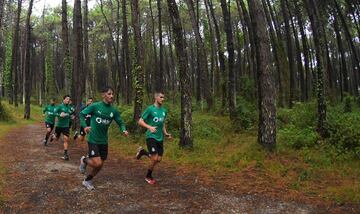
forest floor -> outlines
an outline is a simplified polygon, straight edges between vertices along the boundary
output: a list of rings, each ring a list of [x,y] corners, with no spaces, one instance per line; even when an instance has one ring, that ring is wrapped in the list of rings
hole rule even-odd
[[[111,150],[103,169],[94,180],[95,190],[90,192],[80,184],[84,176],[78,172],[79,157],[86,153],[86,144],[70,144],[70,161],[62,161],[62,143],[51,143],[46,148],[42,144],[44,129],[42,124],[38,123],[14,129],[6,134],[0,141],[1,152],[0,159],[6,170],[1,177],[5,182],[2,189],[2,199],[0,213],[360,213],[360,205],[330,203],[325,201],[302,198],[289,200],[286,195],[278,194],[274,189],[274,194],[268,191],[264,194],[247,192],[238,187],[228,188],[229,179],[224,180],[220,177],[216,182],[205,182],[198,172],[185,172],[163,161],[156,171],[157,184],[152,186],[143,181],[146,170],[145,160],[138,161],[134,159],[120,157],[115,151]],[[253,179],[249,176],[243,185],[251,185]],[[232,179],[237,180],[236,176]]]

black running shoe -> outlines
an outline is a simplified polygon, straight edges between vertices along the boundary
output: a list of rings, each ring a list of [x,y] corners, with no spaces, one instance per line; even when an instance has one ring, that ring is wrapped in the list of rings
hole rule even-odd
[[[141,147],[139,147],[136,155],[136,159],[138,160],[145,154],[145,150]]]
[[[64,160],[69,160],[69,155],[67,154],[63,154],[65,155],[61,158]]]

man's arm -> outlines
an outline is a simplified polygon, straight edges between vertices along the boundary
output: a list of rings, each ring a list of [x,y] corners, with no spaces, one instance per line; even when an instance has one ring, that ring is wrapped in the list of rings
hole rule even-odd
[[[171,134],[167,132],[166,126],[164,122],[163,127],[163,134],[169,138],[171,138]]]
[[[90,114],[91,115],[92,115],[94,110],[94,106],[89,106],[89,107],[82,110],[79,115],[80,117],[80,122],[81,126],[85,128],[85,127],[89,127],[88,126],[85,119],[86,115]]]
[[[156,127],[151,126],[146,123],[145,122],[143,118],[140,118],[138,122],[138,124],[142,127],[146,128],[147,129],[152,133],[155,133],[156,131]]]
[[[115,122],[117,123],[120,129],[126,137],[128,134],[128,130],[127,132],[125,124],[124,122],[120,115],[121,114],[117,111],[116,110],[114,117]]]

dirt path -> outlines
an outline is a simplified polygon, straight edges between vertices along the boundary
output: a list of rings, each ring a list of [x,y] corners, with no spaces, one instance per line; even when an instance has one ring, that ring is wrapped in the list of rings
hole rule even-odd
[[[100,174],[94,179],[95,191],[89,191],[80,185],[83,177],[78,170],[79,157],[86,151],[84,146],[71,144],[70,151],[70,161],[64,161],[60,158],[62,154],[62,145],[53,143],[46,147],[42,146],[41,141],[45,129],[39,124],[27,126],[13,131],[0,141],[2,162],[7,157],[6,165],[8,169],[6,176],[6,182],[3,192],[6,198],[5,205],[0,208],[0,213],[205,213],[329,213],[329,208],[292,202],[286,202],[257,195],[243,194],[231,192],[219,187],[209,187],[199,182],[194,176],[176,175],[175,170],[168,167],[159,170],[156,176],[159,183],[154,186],[147,185],[143,179],[145,167],[134,160],[122,159],[117,159],[115,154],[110,151],[109,158]],[[357,213],[353,209],[338,210],[335,212],[342,211]]]

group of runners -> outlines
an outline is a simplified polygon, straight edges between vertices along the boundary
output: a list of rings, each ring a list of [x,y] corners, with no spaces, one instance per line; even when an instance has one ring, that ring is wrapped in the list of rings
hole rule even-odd
[[[85,135],[87,135],[88,153],[80,158],[79,172],[86,175],[81,184],[90,190],[95,189],[92,181],[102,168],[105,161],[108,155],[108,128],[114,119],[124,136],[130,135],[118,110],[112,106],[114,98],[114,90],[107,86],[101,90],[103,100],[98,102],[93,102],[93,98],[88,98],[85,105],[81,109],[79,116],[81,128],[79,132],[76,131],[73,137],[74,141],[81,142],[85,141]],[[143,155],[150,159],[150,163],[145,177],[145,181],[152,185],[156,183],[155,179],[153,178],[152,173],[156,165],[161,161],[164,151],[163,142],[165,136],[171,139],[171,134],[168,133],[165,124],[167,113],[166,109],[162,106],[164,101],[164,92],[156,92],[154,95],[154,103],[146,108],[138,122],[139,126],[146,128],[146,138],[147,150],[140,146],[136,154],[136,159],[140,160]],[[68,146],[70,141],[70,133],[71,121],[75,119],[75,109],[71,104],[71,99],[69,95],[65,95],[61,104],[57,106],[55,99],[51,99],[49,105],[44,108],[46,134],[42,144],[46,146],[53,141],[57,142],[62,134],[63,138],[64,153],[62,159],[69,160]],[[52,133],[55,126],[55,133]]]

